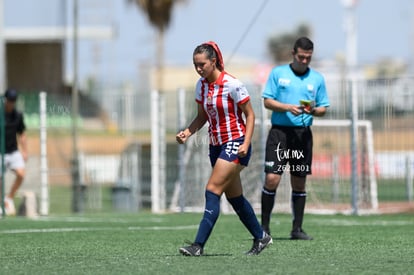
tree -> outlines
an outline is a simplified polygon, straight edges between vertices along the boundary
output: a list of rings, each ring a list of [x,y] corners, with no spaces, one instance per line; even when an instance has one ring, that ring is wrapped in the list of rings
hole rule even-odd
[[[164,54],[164,36],[171,19],[172,8],[176,2],[182,2],[186,0],[127,0],[136,4],[147,16],[149,21],[157,30],[156,71],[156,90],[158,91],[153,93],[155,100],[151,96],[151,104],[152,108],[151,115],[152,126],[151,133],[151,186],[152,208],[152,212],[159,212],[165,210],[166,206],[166,170],[165,172],[166,162],[165,115],[165,102],[163,94],[162,96],[163,80]]]
[[[292,57],[291,52],[293,45],[297,38],[304,36],[310,37],[311,33],[311,29],[308,25],[304,24],[300,24],[295,31],[283,33],[269,38],[268,43],[268,48],[274,62],[277,63],[287,62],[291,60]]]
[[[163,81],[162,74],[163,76],[164,58],[164,38],[165,32],[168,27],[170,23],[172,11],[174,4],[178,2],[184,2],[187,0],[128,0],[128,2],[136,4],[146,15],[151,25],[157,29],[156,48],[157,46],[156,55],[156,71],[157,77],[156,86],[157,90],[161,92]]]

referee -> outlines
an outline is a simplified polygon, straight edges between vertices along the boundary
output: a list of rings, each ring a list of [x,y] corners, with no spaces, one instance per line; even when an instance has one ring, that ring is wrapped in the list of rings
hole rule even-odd
[[[27,144],[25,131],[26,127],[24,122],[24,118],[22,113],[16,110],[16,103],[18,96],[17,90],[7,89],[4,95],[4,108],[5,130],[5,154],[4,158],[5,164],[5,168],[12,170],[15,174],[15,179],[11,187],[10,191],[4,199],[6,215],[16,215],[16,211],[14,203],[14,198],[24,179],[25,175],[25,162],[28,156],[27,151]]]
[[[290,173],[291,185],[292,190],[291,197],[293,219],[290,239],[309,240],[313,238],[306,234],[302,227],[306,198],[306,177],[311,173],[313,139],[310,127],[314,116],[323,117],[330,104],[327,94],[324,77],[319,73],[309,67],[313,52],[313,42],[304,36],[295,41],[292,52],[293,60],[290,64],[281,65],[272,69],[263,92],[264,106],[272,112],[271,120],[272,126],[269,132],[266,144],[265,163],[265,182],[263,187],[261,200],[262,206],[261,220],[264,231],[270,234],[270,219],[275,200],[277,188],[284,172]]]

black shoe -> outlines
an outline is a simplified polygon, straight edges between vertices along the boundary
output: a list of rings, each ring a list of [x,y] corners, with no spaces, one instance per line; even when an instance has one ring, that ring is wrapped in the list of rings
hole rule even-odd
[[[252,248],[245,254],[247,255],[258,255],[260,252],[271,244],[273,243],[272,237],[268,234],[265,231],[265,234],[263,238],[254,240]]]
[[[291,230],[291,235],[290,239],[293,240],[313,240],[313,238],[305,233],[302,229]]]
[[[192,243],[191,245],[185,247],[181,247],[179,250],[180,253],[186,256],[201,256],[203,253],[203,249],[200,245],[196,243]]]

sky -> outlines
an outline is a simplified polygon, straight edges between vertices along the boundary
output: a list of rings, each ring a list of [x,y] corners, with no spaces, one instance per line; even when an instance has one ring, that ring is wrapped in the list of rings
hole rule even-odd
[[[271,61],[267,50],[267,41],[270,37],[295,30],[299,24],[304,23],[312,27],[312,39],[315,45],[314,60],[331,60],[346,53],[346,42],[344,28],[344,8],[342,0],[189,0],[175,5],[170,24],[166,32],[165,55],[167,65],[192,65],[192,52],[197,45],[208,40],[215,40],[221,48],[226,63],[232,63],[241,58],[260,63]],[[81,79],[91,75],[115,81],[136,81],[140,65],[155,63],[155,30],[149,23],[144,13],[126,0],[105,0],[106,5],[102,5],[103,0],[80,0],[79,16],[81,25],[98,23],[114,26],[115,36],[109,40],[84,40],[79,43],[79,67]],[[413,62],[414,48],[414,4],[413,0],[355,0],[356,4],[355,12],[357,23],[357,62],[361,65],[374,63],[383,58],[394,58],[409,63]],[[71,23],[71,0],[4,0],[5,4],[5,25],[20,25],[35,24],[42,25]],[[68,43],[66,69],[68,76],[72,69],[70,56],[72,52]],[[23,5],[30,7],[22,11],[12,12]],[[66,7],[66,12],[62,9],[62,5]],[[49,16],[44,16],[46,9]]]

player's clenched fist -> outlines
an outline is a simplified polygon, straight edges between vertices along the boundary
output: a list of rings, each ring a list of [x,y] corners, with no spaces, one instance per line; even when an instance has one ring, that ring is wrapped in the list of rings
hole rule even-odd
[[[185,142],[187,138],[187,135],[183,132],[185,131],[179,131],[181,132],[177,133],[176,137],[176,141],[180,144],[186,143]]]

